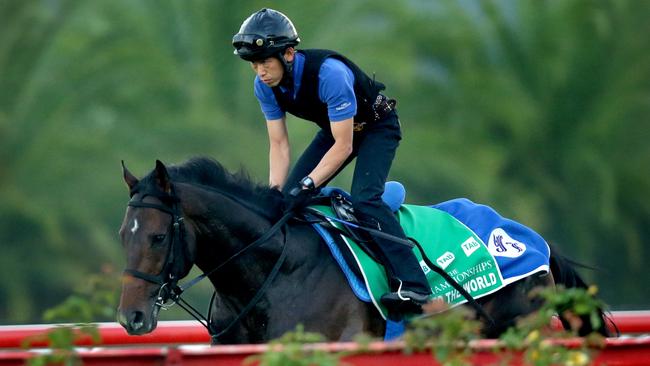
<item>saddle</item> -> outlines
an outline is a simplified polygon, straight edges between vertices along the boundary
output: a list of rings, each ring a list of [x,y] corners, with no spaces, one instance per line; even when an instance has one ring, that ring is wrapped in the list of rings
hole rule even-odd
[[[377,256],[375,251],[370,247],[373,243],[372,239],[369,234],[365,231],[357,229],[353,226],[363,226],[365,225],[356,218],[351,201],[351,195],[347,192],[339,188],[333,187],[326,187],[321,190],[321,195],[329,199],[329,204],[338,219],[345,221],[354,225],[344,225],[345,234],[355,241],[360,247],[365,252],[373,259],[380,263],[382,262]],[[405,201],[406,192],[404,187],[401,183],[394,181],[386,181],[382,199],[393,213],[397,212],[401,206]],[[341,230],[331,226],[330,229]]]
[[[338,217],[347,221],[352,220],[351,222],[358,222],[354,216],[354,213],[351,202],[351,195],[347,192],[339,188],[333,187],[325,187],[320,192],[322,196],[330,197],[331,199],[332,207],[337,214]],[[384,193],[382,195],[382,199],[393,212],[397,212],[401,206],[405,201],[406,192],[404,186],[400,183],[396,181],[389,181],[385,183]]]

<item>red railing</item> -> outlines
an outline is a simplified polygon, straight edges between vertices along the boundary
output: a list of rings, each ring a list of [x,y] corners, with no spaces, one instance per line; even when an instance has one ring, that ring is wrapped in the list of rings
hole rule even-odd
[[[194,321],[161,321],[155,331],[149,334],[141,336],[129,336],[121,326],[115,323],[99,323],[98,327],[102,339],[101,344],[105,346],[127,345],[162,344],[209,344],[210,338],[204,328]],[[56,326],[50,325],[28,325],[24,326],[0,326],[0,349],[7,348],[20,348],[23,341],[29,338],[33,339]],[[650,310],[645,311],[618,311],[611,314],[612,319],[622,334],[635,334],[650,333]],[[89,346],[93,344],[90,337],[82,337],[75,343],[80,346]],[[46,347],[47,343],[43,340],[36,340],[31,343],[32,347]],[[559,327],[559,321],[555,321],[554,326]]]
[[[120,325],[113,323],[102,323],[98,325],[102,345],[94,345],[89,337],[81,337],[76,344],[83,347],[77,351],[85,365],[151,365],[178,366],[218,364],[223,365],[241,365],[246,357],[261,353],[267,349],[267,345],[208,346],[210,340],[205,329],[196,322],[180,321],[160,322],[157,329],[149,335],[139,336],[128,336]],[[625,311],[612,313],[612,319],[624,337],[607,340],[606,347],[597,355],[596,364],[619,365],[650,365],[650,311]],[[0,326],[0,366],[23,365],[27,359],[40,352],[48,352],[36,349],[47,347],[47,342],[42,339],[42,335],[55,326],[49,325],[35,326]],[[418,353],[407,356],[403,355],[403,344],[399,342],[386,343],[379,342],[371,344],[371,351],[345,358],[346,363],[354,365],[437,365],[431,355],[426,353]],[[472,345],[474,352],[472,362],[476,364],[496,363],[499,357],[492,351],[496,344],[493,340],[481,340]],[[355,349],[356,345],[348,343],[318,345],[324,349],[335,351]],[[21,345],[27,340],[31,340],[29,350],[22,350]],[[577,340],[568,340],[568,346],[577,346]],[[515,357],[513,364],[521,364],[521,360]]]
[[[242,365],[245,359],[251,356],[258,355],[269,348],[265,345],[207,346],[167,346],[155,347],[151,346],[135,347],[103,348],[80,349],[76,352],[86,366],[120,365],[125,366],[202,366],[213,365],[228,366]],[[430,353],[423,352],[406,355],[403,353],[404,347],[401,342],[382,343],[377,342],[372,344],[364,352],[343,358],[345,364],[362,366],[425,365],[439,365]],[[605,347],[595,356],[593,365],[621,366],[646,366],[650,364],[650,337],[634,337],[622,339],[608,339]],[[470,359],[473,365],[498,365],[503,356],[494,351],[498,344],[493,340],[480,340],[471,345],[473,353]],[[24,365],[27,359],[38,353],[34,351],[0,351],[0,366],[13,366]],[[313,345],[314,347],[333,352],[358,350],[358,345],[349,343]],[[509,365],[523,365],[521,354],[513,354]],[[576,347],[579,340],[566,340],[568,348]]]

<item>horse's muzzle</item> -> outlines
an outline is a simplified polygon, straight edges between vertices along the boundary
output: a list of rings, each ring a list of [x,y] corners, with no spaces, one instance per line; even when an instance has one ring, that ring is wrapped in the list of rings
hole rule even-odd
[[[157,319],[159,308],[158,306],[154,306],[150,314],[146,314],[145,312],[138,310],[129,310],[125,311],[121,309],[118,309],[117,320],[125,329],[129,335],[143,335],[151,332],[157,327]]]

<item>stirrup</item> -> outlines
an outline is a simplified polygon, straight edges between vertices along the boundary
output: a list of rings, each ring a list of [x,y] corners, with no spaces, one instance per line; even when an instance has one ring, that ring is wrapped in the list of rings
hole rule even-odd
[[[384,294],[380,300],[384,306],[386,306],[389,310],[401,313],[414,313],[418,314],[422,313],[422,306],[429,302],[429,294],[422,294],[409,290],[402,290],[402,284],[401,280],[397,291]]]

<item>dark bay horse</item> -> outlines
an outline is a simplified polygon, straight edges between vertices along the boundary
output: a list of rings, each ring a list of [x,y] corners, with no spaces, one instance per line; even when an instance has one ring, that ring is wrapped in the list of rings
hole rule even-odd
[[[379,337],[385,333],[385,322],[373,305],[357,299],[327,247],[309,224],[288,220],[282,211],[282,196],[278,191],[253,184],[244,173],[231,174],[215,161],[205,158],[194,158],[181,165],[167,167],[158,160],[153,171],[139,180],[123,166],[123,177],[129,188],[131,197],[120,231],[121,239],[127,254],[126,267],[117,319],[130,335],[146,334],[155,329],[159,310],[165,301],[176,298],[178,281],[186,276],[194,264],[207,275],[215,290],[208,317],[211,333],[221,333],[212,340],[216,343],[261,343],[276,338],[302,324],[306,331],[319,332],[331,341],[345,341],[362,332]],[[516,318],[534,311],[542,304],[528,297],[529,291],[538,286],[552,286],[556,283],[571,287],[587,287],[569,263],[552,253],[551,260],[551,275],[534,275],[518,281],[477,301],[495,322],[484,326],[483,333],[493,338],[515,323]],[[588,321],[580,333],[588,333],[592,330]],[[599,332],[606,334],[604,314],[603,321]]]

